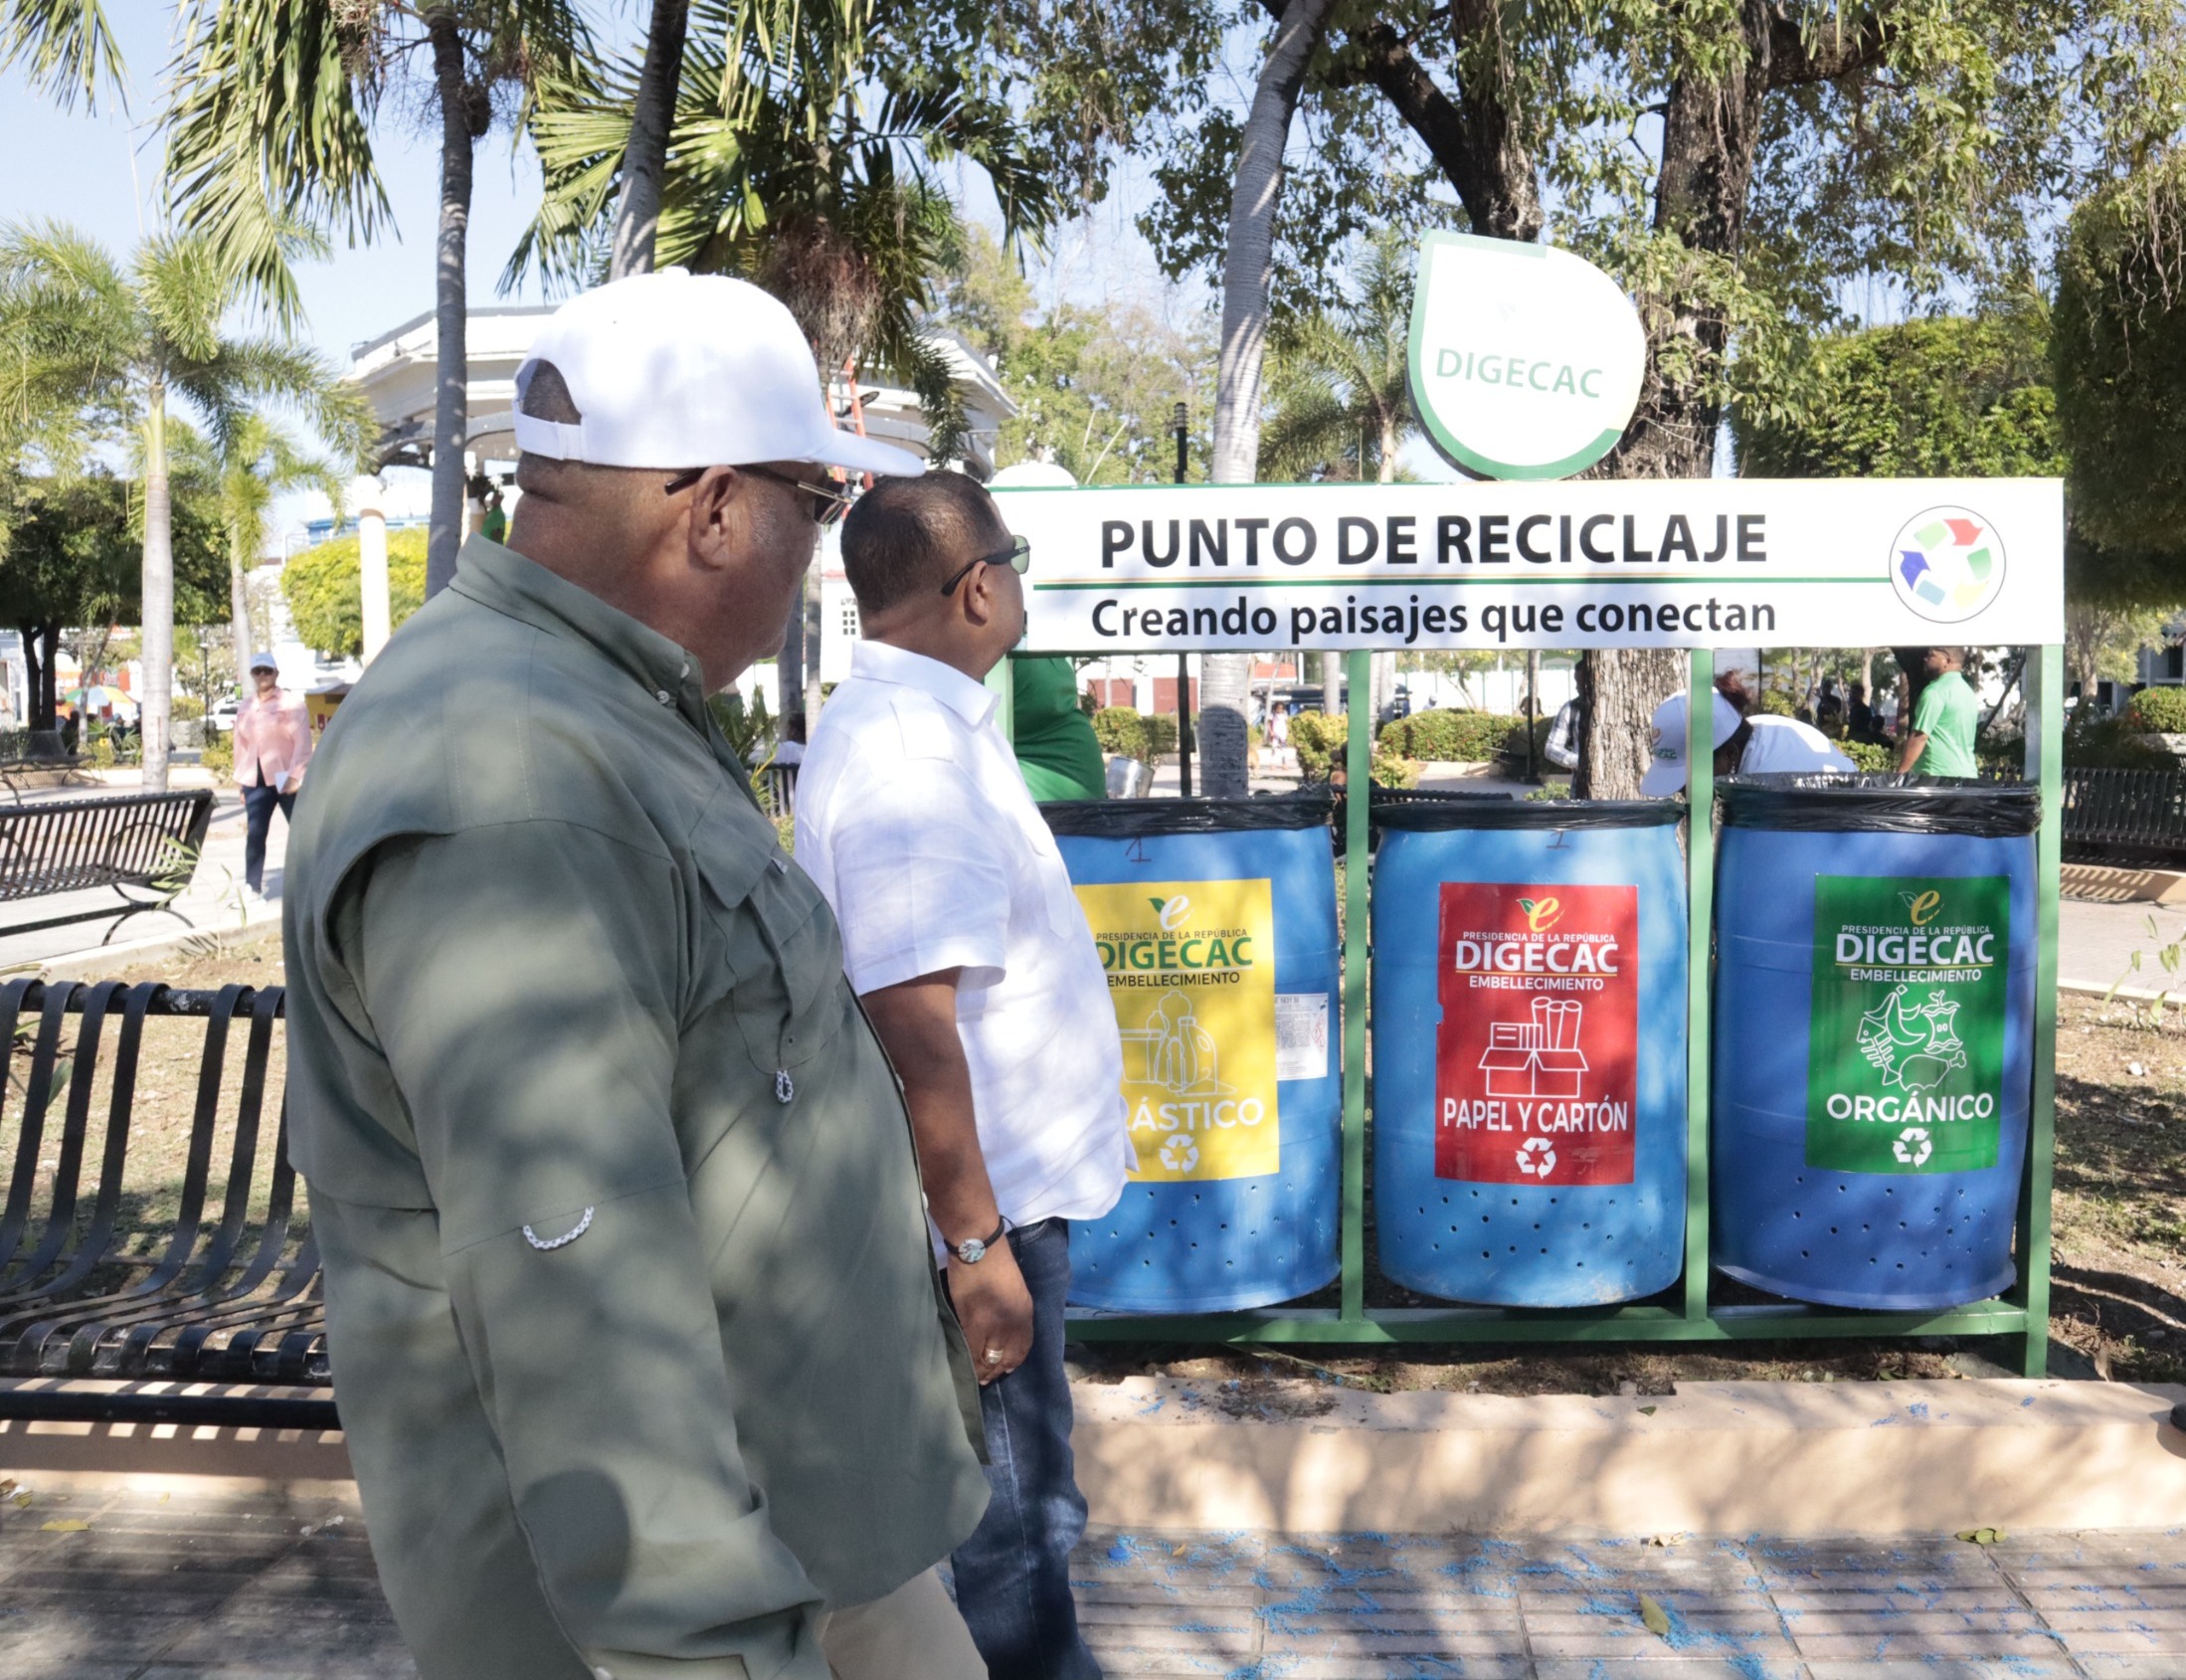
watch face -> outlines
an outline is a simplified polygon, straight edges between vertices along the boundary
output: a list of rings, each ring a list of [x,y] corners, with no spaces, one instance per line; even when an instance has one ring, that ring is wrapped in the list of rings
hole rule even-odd
[[[957,1252],[960,1259],[967,1264],[977,1263],[983,1258],[987,1247],[986,1243],[980,1239],[975,1238],[967,1240],[958,1246]]]

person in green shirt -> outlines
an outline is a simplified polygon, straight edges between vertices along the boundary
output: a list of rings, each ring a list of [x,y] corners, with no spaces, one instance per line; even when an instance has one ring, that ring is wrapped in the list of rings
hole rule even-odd
[[[1978,701],[1962,674],[1963,651],[1955,648],[1930,648],[1922,650],[1921,669],[1924,680],[1913,703],[1912,724],[1900,754],[1897,771],[1938,777],[1973,778],[1979,775],[1974,750],[1978,721]]]
[[[479,531],[487,540],[497,543],[505,542],[508,519],[503,507],[501,492],[497,488],[488,491],[484,501],[485,512]]]
[[[833,430],[805,337],[783,305],[746,282],[667,270],[587,291],[543,324],[517,380],[520,501],[506,547],[473,536],[453,580],[391,639],[346,698],[297,807],[285,898],[289,1157],[307,1185],[343,1425],[385,1592],[424,1680],[976,1680],[986,1671],[933,1567],[974,1531],[987,1507],[979,1388],[933,1263],[909,1119],[891,1069],[845,979],[839,928],[816,885],[783,850],[705,702],[779,643],[819,536],[842,500],[826,468],[908,474],[917,458]]]
[[[1012,745],[1022,775],[1035,801],[1098,800],[1106,798],[1106,764],[1090,719],[1079,706],[1075,666],[1067,656],[1012,657]]]

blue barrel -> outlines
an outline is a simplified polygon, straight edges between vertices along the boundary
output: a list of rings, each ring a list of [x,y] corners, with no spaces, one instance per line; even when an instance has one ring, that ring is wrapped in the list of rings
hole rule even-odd
[[[2013,1282],[2012,1233],[2026,1149],[2037,960],[2036,851],[2039,790],[1924,778],[1760,776],[1724,781],[1718,885],[1712,1135],[1716,1263],[1730,1276],[1784,1297],[1843,1307],[1928,1312],[1991,1297]]]
[[[1373,1184],[1379,1262],[1387,1277],[1423,1294],[1511,1307],[1594,1306],[1633,1300],[1667,1289],[1682,1273],[1687,1162],[1688,930],[1679,803],[1381,799],[1373,816],[1382,832],[1372,879]]]
[[[1217,1312],[1284,1302],[1326,1286],[1339,1274],[1341,975],[1329,798],[1068,802],[1042,806],[1102,956],[1123,1039],[1126,1101],[1138,1167],[1110,1214],[1072,1225],[1073,1302],[1129,1313]]]

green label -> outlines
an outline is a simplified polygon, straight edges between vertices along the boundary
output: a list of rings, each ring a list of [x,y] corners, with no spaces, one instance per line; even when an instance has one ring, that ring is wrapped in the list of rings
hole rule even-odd
[[[1906,1175],[1965,1171],[1997,1165],[2009,926],[2008,877],[1822,876],[1816,878],[1806,1156],[1809,1166],[1842,1171]]]

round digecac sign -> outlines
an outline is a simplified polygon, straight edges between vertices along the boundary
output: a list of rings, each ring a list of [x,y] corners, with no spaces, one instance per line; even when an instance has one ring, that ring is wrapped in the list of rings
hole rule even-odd
[[[1891,581],[1898,598],[1914,613],[1935,623],[1956,623],[1976,616],[1999,596],[2005,576],[2005,550],[1998,531],[1985,517],[1965,507],[1945,505],[1927,509],[1905,523],[1894,542],[1888,563]]]

